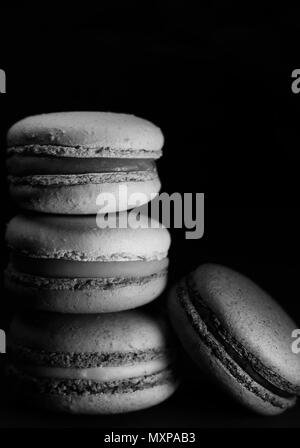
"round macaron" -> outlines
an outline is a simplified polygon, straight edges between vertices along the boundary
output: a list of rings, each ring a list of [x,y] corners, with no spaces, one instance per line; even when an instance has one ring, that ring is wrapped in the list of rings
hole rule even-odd
[[[100,228],[95,215],[87,216],[71,216],[36,214],[30,213],[14,217],[7,226],[6,237],[7,244],[11,251],[10,261],[6,273],[6,287],[11,292],[10,301],[18,307],[28,307],[48,311],[70,313],[93,313],[112,312],[134,308],[150,302],[162,293],[167,283],[168,251],[170,244],[170,236],[168,230],[155,220],[142,215],[139,221],[139,227],[135,229],[126,211],[117,215],[124,228]]]
[[[139,193],[140,204],[148,202],[157,194],[160,188],[160,182],[156,171],[155,160],[161,156],[164,139],[162,133],[158,127],[146,120],[132,115],[104,112],[58,112],[27,117],[13,125],[9,130],[7,136],[8,155],[7,160],[7,167],[9,174],[10,191],[13,198],[21,208],[42,212],[62,214],[81,214],[106,213],[134,208],[130,198]],[[102,209],[108,194],[114,198]],[[123,191],[126,186],[126,197]]]
[[[8,351],[9,363],[7,371],[15,394],[29,403],[52,410],[73,413],[98,414],[109,414],[133,411],[149,407],[164,401],[174,392],[178,384],[174,367],[176,353],[170,329],[165,321],[156,310],[146,308],[141,310],[93,315],[65,315],[54,313],[30,313],[14,318],[8,337]]]
[[[228,268],[212,264],[204,264],[171,289],[168,302],[169,311],[173,325],[184,347],[194,360],[213,378],[237,399],[241,403],[256,412],[267,415],[279,414],[295,404],[296,397],[300,392],[300,357],[292,352],[292,332],[297,326],[271,297],[248,278]]]

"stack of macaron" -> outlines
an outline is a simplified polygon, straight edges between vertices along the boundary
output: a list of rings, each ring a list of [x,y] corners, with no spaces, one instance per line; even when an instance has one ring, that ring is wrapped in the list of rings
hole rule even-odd
[[[156,303],[148,305],[163,292],[166,286],[170,240],[169,232],[159,223],[141,215],[138,228],[132,226],[127,210],[132,207],[130,199],[133,195],[139,195],[139,205],[152,199],[161,188],[154,160],[161,156],[163,136],[159,128],[145,120],[131,115],[99,112],[61,112],[28,117],[12,126],[7,135],[8,150],[7,163],[11,196],[23,211],[8,223],[6,239],[10,252],[10,261],[6,271],[6,283],[10,299],[18,313],[13,320],[8,345],[11,361],[8,368],[16,390],[29,401],[50,409],[84,413],[110,413],[131,411],[154,405],[168,398],[176,389],[178,382],[175,369],[175,344],[168,322]],[[121,227],[99,226],[98,218],[102,213],[114,213],[123,224]]]
[[[116,413],[142,409],[165,400],[175,391],[178,384],[176,369],[176,345],[178,340],[200,369],[245,407],[264,415],[276,415],[292,407],[300,393],[300,356],[292,350],[292,335],[297,326],[286,313],[266,292],[245,276],[226,267],[214,264],[201,265],[170,289],[166,308],[155,300],[166,288],[170,234],[160,223],[140,215],[138,228],[130,222],[128,211],[131,207],[130,194],[139,195],[140,204],[153,198],[160,188],[154,160],[161,155],[163,137],[159,128],[146,121],[129,115],[88,112],[69,112],[29,117],[15,124],[8,133],[8,168],[11,195],[24,212],[8,223],[6,238],[11,254],[5,278],[11,301],[19,312],[13,320],[8,342],[10,360],[8,371],[15,391],[29,402],[49,409],[77,413]],[[96,213],[101,217],[105,197],[108,202],[104,207],[111,217],[114,212],[125,225],[113,227],[99,225]],[[178,338],[173,338],[167,316]],[[129,194],[124,196],[119,186],[126,187]],[[116,200],[108,201],[112,195]]]

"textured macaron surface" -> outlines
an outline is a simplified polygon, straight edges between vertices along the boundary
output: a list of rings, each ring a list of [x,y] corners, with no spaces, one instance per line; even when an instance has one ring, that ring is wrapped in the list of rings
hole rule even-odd
[[[9,152],[47,155],[69,157],[142,157],[157,158],[161,156],[161,150],[164,140],[163,135],[159,128],[147,120],[132,115],[108,112],[59,112],[26,117],[15,124],[8,130],[7,141]]]
[[[293,341],[292,332],[297,326],[279,305],[263,290],[252,281],[243,275],[223,266],[211,264],[206,264],[201,266],[189,276],[187,281],[189,294],[195,307],[201,317],[201,310],[205,309],[214,328],[218,333],[222,340],[226,341],[242,359],[246,359],[259,374],[279,388],[291,393],[300,393],[300,359],[292,350],[291,345]]]
[[[137,260],[146,261],[162,259],[166,257],[170,244],[170,236],[168,230],[157,223],[143,216],[140,222],[140,228],[136,229],[128,223],[126,213],[118,215],[123,217],[129,225],[127,228],[99,228],[95,216],[71,216],[37,215],[19,215],[12,219],[7,227],[6,240],[9,247],[14,251],[29,257],[84,261],[132,261]],[[142,229],[143,225],[150,226]]]
[[[166,354],[173,346],[172,334],[165,319],[158,314],[157,310],[151,310],[147,307],[142,310],[133,310],[120,313],[112,313],[88,315],[76,315],[53,313],[28,313],[15,317],[10,328],[8,345],[16,360],[30,365],[42,365],[68,368],[69,367],[85,368],[99,366],[115,366],[140,362],[147,362]]]

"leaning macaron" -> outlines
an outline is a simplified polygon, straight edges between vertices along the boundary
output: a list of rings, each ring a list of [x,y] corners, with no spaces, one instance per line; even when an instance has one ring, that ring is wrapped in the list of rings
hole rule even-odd
[[[155,160],[161,156],[164,139],[160,129],[148,121],[133,115],[104,112],[58,112],[27,117],[13,125],[8,131],[7,140],[8,151],[7,164],[9,175],[10,191],[13,198],[21,208],[42,212],[64,214],[90,214],[99,212],[108,213],[133,208],[130,198],[134,194],[139,194],[140,204],[148,202],[157,194],[160,188],[160,182],[156,171]],[[107,200],[107,195],[112,195],[114,199],[103,208],[104,200],[101,195]]]
[[[267,415],[276,415],[293,406],[300,391],[300,357],[292,352],[292,332],[297,326],[277,303],[265,292],[248,278],[228,268],[212,264],[204,264],[185,278],[171,290],[168,302],[169,313],[175,329],[184,347],[194,360],[213,378],[241,403],[256,412]]]
[[[145,304],[153,300],[163,292],[167,283],[168,251],[170,244],[170,236],[168,230],[155,220],[142,215],[136,229],[126,212],[121,212],[116,223],[125,227],[101,228],[96,216],[71,216],[36,214],[30,213],[14,217],[7,226],[6,238],[7,244],[11,251],[10,263],[6,271],[6,287],[11,293],[10,301],[18,307],[27,307],[48,311],[70,313],[93,313],[112,312],[134,308]]]
[[[8,349],[9,365],[7,371],[15,394],[30,404],[46,408],[50,410],[86,414],[108,414],[134,411],[152,406],[166,400],[177,389],[178,381],[174,367],[176,353],[171,331],[165,320],[157,312],[146,307],[142,311],[138,310],[115,313],[92,315],[65,315],[54,313],[31,313],[14,317],[8,337]]]

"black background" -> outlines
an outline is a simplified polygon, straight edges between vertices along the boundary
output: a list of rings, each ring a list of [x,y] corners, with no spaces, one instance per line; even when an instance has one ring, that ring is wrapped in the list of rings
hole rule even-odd
[[[2,164],[1,195],[2,235],[7,221],[16,211],[8,196],[5,178],[5,134],[9,126],[25,116],[44,112],[72,110],[105,110],[130,113],[149,119],[161,127],[165,135],[164,157],[157,162],[164,192],[205,192],[205,234],[201,240],[186,240],[184,229],[172,230],[170,279],[171,283],[204,261],[219,262],[240,270],[254,279],[273,295],[300,325],[299,270],[299,118],[300,96],[291,92],[292,71],[300,66],[299,54],[300,38],[300,9],[269,8],[245,3],[241,6],[211,2],[209,7],[167,1],[147,2],[119,2],[110,1],[92,6],[73,6],[67,10],[42,4],[38,7],[4,8],[0,20],[1,43],[0,66],[7,74],[7,93],[0,95]],[[96,419],[61,417],[24,412],[7,403],[0,415],[0,426],[126,426],[280,426],[300,426],[300,407],[276,419],[261,418],[241,409],[214,390],[209,392],[201,381],[198,385],[193,382],[186,385],[167,403],[141,413],[120,417]],[[6,328],[9,318],[9,311],[2,298],[0,328]],[[7,254],[2,240],[1,255],[3,268],[7,261]],[[195,368],[191,363],[190,370],[195,378]]]

